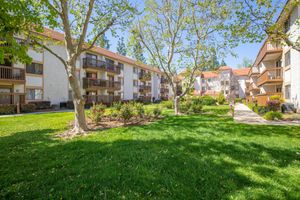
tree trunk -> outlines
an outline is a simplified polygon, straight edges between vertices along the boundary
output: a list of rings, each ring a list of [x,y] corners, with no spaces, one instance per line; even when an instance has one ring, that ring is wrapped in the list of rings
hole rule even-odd
[[[79,83],[75,74],[75,72],[71,72],[71,75],[69,75],[69,82],[72,89],[73,100],[74,106],[75,118],[74,127],[72,131],[75,133],[73,134],[81,134],[85,133],[88,129],[86,122],[84,106],[85,105],[85,101],[81,94],[81,91]]]
[[[180,113],[179,102],[180,100],[178,96],[175,96],[174,101],[174,109],[175,115],[179,115]]]

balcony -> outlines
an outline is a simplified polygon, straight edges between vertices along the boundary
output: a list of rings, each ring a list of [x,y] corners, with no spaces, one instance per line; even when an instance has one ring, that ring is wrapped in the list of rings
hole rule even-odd
[[[252,82],[249,86],[249,91],[255,91],[253,90],[259,91],[260,89]]]
[[[151,81],[151,73],[147,72],[140,72],[139,75],[139,79],[142,81]]]
[[[25,70],[20,68],[8,67],[4,66],[0,66],[0,81],[12,82],[16,82],[25,83]]]
[[[160,83],[163,84],[167,84],[168,83],[168,79],[164,77],[161,77],[161,79]]]
[[[110,90],[121,90],[121,82],[117,81],[107,81],[107,89]]]
[[[85,78],[83,78],[83,88],[86,89],[101,89],[116,90],[120,90],[121,88],[121,82],[114,81],[110,81],[101,79]]]
[[[250,70],[250,74],[249,72],[250,76],[255,76],[259,75],[259,71],[257,67],[252,67]]]
[[[15,104],[13,105],[20,104],[24,104],[25,102],[25,94],[23,93],[0,93],[0,104]]]
[[[152,99],[151,96],[140,96],[138,99],[138,101],[145,103],[147,103],[151,102]]]
[[[266,84],[279,84],[283,82],[282,68],[268,68],[264,70],[258,78],[257,81],[257,86],[260,86]]]
[[[104,61],[91,58],[83,58],[83,68],[89,68],[101,70],[111,73],[118,74],[122,73],[121,72],[121,68],[119,66],[109,63],[107,63]]]
[[[169,93],[169,89],[167,88],[161,88],[160,90],[161,94],[168,94]]]
[[[269,101],[270,97],[274,95],[277,95],[281,97],[283,96],[282,93],[267,93],[263,94],[259,94],[255,96],[256,101],[259,107],[260,106],[265,106],[267,105],[267,101]]]
[[[265,42],[261,49],[260,50],[257,57],[254,65],[256,66],[264,59],[270,54],[278,54],[278,57],[282,52],[282,46],[280,44],[276,44],[268,42]],[[274,55],[269,58],[266,59],[275,59],[276,56],[277,58],[277,55]]]
[[[121,96],[104,95],[85,95],[84,97],[86,101],[86,104],[100,103],[107,104],[112,104],[113,102],[117,102],[121,101]]]
[[[142,93],[146,93],[151,92],[151,86],[144,85],[140,85],[139,88],[139,92]]]

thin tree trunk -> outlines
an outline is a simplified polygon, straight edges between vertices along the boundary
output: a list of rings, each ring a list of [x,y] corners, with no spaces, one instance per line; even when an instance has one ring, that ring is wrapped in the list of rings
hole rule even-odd
[[[174,101],[174,109],[175,115],[179,115],[180,114],[179,101],[180,100],[178,96],[175,96]]]
[[[86,122],[84,106],[85,105],[85,101],[81,94],[80,86],[78,81],[75,76],[76,76],[74,72],[72,72],[70,73],[73,75],[69,76],[69,82],[72,89],[73,98],[75,117],[75,121],[73,130],[74,134],[81,134],[85,133],[88,129]]]

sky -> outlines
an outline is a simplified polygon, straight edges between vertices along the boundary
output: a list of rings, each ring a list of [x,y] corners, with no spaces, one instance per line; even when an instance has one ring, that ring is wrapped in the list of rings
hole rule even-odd
[[[264,41],[260,42],[262,43],[249,43],[239,44],[233,51],[236,55],[237,56],[232,56],[232,55],[228,53],[228,54],[224,59],[225,63],[229,66],[233,68],[237,68],[237,65],[242,63],[243,59],[244,58],[248,58],[252,61],[254,62],[257,55]],[[105,35],[108,37],[110,45],[110,49],[111,51],[116,52],[118,38],[113,38],[110,34]],[[139,10],[143,9],[144,5],[144,0],[128,0],[134,5],[136,5]],[[126,42],[128,35],[128,33],[124,32],[122,32],[118,34],[122,36],[123,36]],[[222,58],[218,59],[221,63]]]

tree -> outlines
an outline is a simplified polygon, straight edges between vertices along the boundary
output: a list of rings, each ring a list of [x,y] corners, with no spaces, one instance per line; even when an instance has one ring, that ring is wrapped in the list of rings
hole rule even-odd
[[[251,67],[253,63],[254,62],[250,59],[246,57],[244,57],[242,61],[242,63],[241,63],[236,66],[239,68]]]
[[[221,66],[227,66],[226,61],[225,63],[224,59],[222,59],[221,64]]]
[[[180,99],[187,94],[194,82],[195,72],[203,70],[207,63],[212,60],[215,52],[225,52],[235,46],[242,39],[246,40],[246,34],[237,34],[235,30],[242,30],[242,28],[235,24],[230,24],[233,22],[234,12],[237,7],[228,0],[221,1],[217,0],[205,0],[201,1],[193,0],[167,0],[163,1],[155,0],[147,0],[146,5],[145,14],[138,22],[134,30],[138,37],[142,43],[144,48],[146,48],[152,62],[162,70],[168,79],[173,94],[174,106],[174,110],[175,114],[179,114],[179,107]],[[178,72],[185,67],[185,72],[181,74],[183,78],[178,78]],[[184,85],[182,92],[178,92],[179,85]]]
[[[146,63],[146,58],[145,58],[143,53],[144,51],[143,47],[139,38],[138,33],[136,30],[132,29],[131,31],[130,29],[130,35],[128,45],[129,49],[129,53],[132,57],[138,61],[143,62],[141,63]]]
[[[122,55],[125,56],[126,56],[127,52],[127,51],[124,41],[124,37],[120,37],[122,38],[119,38],[117,48],[117,52]]]
[[[91,50],[96,43],[108,30],[114,31],[117,27],[122,27],[128,24],[133,16],[135,9],[131,6],[127,0],[109,0],[105,1],[93,0],[83,0],[79,1],[75,0],[64,0],[60,1],[54,0],[43,0],[34,4],[34,9],[38,10],[39,14],[43,17],[43,23],[51,28],[59,29],[63,31],[65,35],[64,40],[65,51],[67,52],[67,59],[65,59],[51,49],[51,43],[47,43],[41,38],[34,37],[32,40],[35,44],[41,46],[52,54],[61,61],[66,71],[70,85],[72,90],[73,100],[75,111],[75,121],[72,133],[77,134],[85,133],[88,129],[85,118],[84,108],[85,100],[82,95],[79,81],[76,75],[76,68],[75,64],[80,55],[86,51]],[[89,39],[89,43],[85,42]]]
[[[110,44],[108,39],[105,35],[104,33],[103,35],[99,37],[100,38],[96,41],[95,45],[99,46],[103,48],[108,49],[110,48]]]

